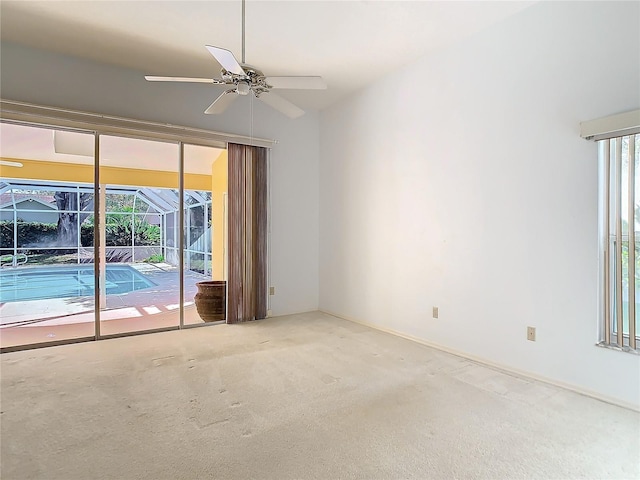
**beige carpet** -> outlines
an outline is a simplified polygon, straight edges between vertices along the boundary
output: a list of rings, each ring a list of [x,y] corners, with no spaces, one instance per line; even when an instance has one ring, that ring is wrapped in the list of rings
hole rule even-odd
[[[629,479],[640,477],[640,417],[636,413],[548,385],[519,378],[389,335],[318,312],[277,318],[236,326],[219,326],[5,354],[1,356],[1,479],[249,479],[415,478],[556,479],[570,478]]]

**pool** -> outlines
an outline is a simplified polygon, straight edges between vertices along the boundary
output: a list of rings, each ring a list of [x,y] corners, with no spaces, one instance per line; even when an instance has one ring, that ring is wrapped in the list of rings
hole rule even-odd
[[[11,268],[0,271],[0,302],[16,302],[32,300],[94,296],[94,272],[93,265],[74,265],[72,266],[40,267]],[[156,285],[144,275],[128,265],[106,265],[106,295],[127,293]]]

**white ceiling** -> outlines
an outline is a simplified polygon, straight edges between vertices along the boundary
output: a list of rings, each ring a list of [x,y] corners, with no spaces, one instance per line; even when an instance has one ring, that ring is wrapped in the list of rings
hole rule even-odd
[[[296,0],[286,1],[248,0],[246,6],[246,62],[259,68],[267,75],[321,75],[329,86],[327,91],[283,91],[281,95],[305,108],[324,108],[343,96],[400,67],[434,50],[454,43],[531,5],[532,1],[312,1]],[[209,44],[229,49],[241,60],[241,1],[55,1],[17,1],[1,0],[1,41],[8,41],[136,69],[143,73],[156,75],[217,77],[220,67],[203,46]]]

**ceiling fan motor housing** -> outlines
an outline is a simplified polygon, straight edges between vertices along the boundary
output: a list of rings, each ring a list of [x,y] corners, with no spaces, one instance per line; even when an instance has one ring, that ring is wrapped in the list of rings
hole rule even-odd
[[[221,71],[221,76],[225,83],[232,85],[236,85],[236,92],[240,95],[247,95],[251,90],[258,97],[263,93],[270,91],[271,86],[267,84],[263,72],[252,66],[247,64],[241,64],[242,69],[245,71],[245,75],[240,75],[230,72],[223,68]]]

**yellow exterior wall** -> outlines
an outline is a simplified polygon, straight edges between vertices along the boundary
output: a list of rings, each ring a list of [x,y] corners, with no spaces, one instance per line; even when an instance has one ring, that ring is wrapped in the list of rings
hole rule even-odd
[[[22,163],[23,167],[0,166],[0,176],[5,177],[25,179],[61,181],[70,182],[89,183],[93,184],[93,167],[89,165],[79,165],[63,163],[45,162],[2,157],[2,160]]]
[[[4,177],[39,180],[73,182],[93,184],[94,167],[89,165],[8,158],[2,157],[2,160],[22,163],[24,167],[1,166],[0,176]],[[116,167],[102,166],[100,170],[100,184],[165,188],[178,188],[178,172],[161,171]],[[208,191],[211,187],[211,179],[210,175],[194,174],[185,174],[185,189]],[[223,153],[226,159],[226,151]]]
[[[225,275],[226,218],[225,203],[225,196],[228,190],[228,163],[227,152],[225,149],[212,165],[211,185],[212,201],[212,279],[217,280],[226,280]]]

